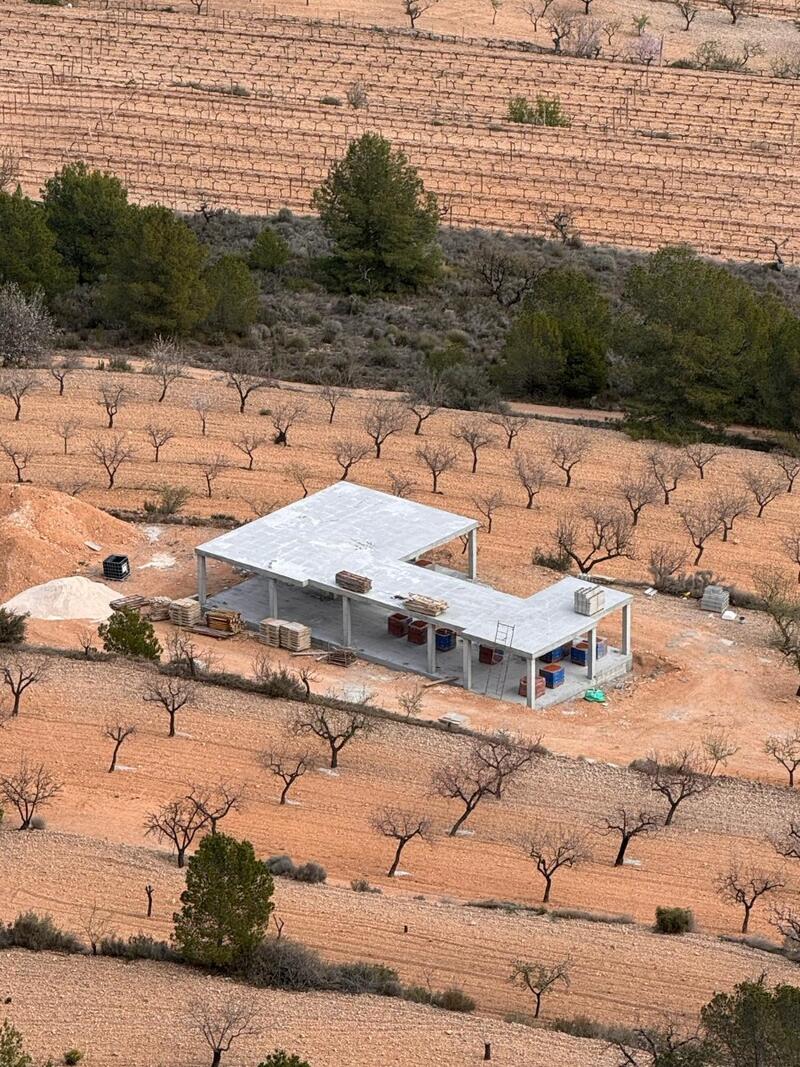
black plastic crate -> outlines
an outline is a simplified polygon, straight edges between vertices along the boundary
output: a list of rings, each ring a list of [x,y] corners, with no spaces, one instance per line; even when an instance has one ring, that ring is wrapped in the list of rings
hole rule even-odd
[[[115,554],[107,557],[103,561],[103,574],[105,578],[116,581],[121,581],[127,579],[131,574],[128,556]]]

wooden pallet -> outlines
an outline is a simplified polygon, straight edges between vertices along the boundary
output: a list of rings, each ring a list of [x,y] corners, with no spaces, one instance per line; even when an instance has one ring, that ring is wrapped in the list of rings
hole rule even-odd
[[[202,625],[194,625],[187,628],[193,633],[218,639],[228,639],[234,636],[234,632],[215,629]]]
[[[139,595],[131,595],[118,598],[110,602],[110,608],[114,611],[126,609],[133,609],[140,611],[151,604],[151,599]]]

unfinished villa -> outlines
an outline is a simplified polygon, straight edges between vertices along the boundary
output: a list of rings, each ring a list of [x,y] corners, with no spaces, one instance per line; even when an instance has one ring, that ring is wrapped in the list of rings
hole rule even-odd
[[[502,699],[539,707],[581,695],[588,689],[621,676],[631,670],[632,595],[570,576],[527,598],[506,594],[480,581],[476,570],[479,521],[346,482],[340,482],[197,547],[198,598],[202,609],[237,611],[266,643],[301,651],[311,646],[339,650],[403,671],[410,671]],[[212,597],[207,597],[207,559],[227,563],[243,576],[238,584]],[[433,562],[427,554],[454,541],[465,556],[465,572]]]

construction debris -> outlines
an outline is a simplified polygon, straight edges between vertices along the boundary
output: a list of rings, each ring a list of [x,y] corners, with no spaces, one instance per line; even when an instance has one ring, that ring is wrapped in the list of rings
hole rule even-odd
[[[351,649],[345,648],[331,650],[324,657],[325,662],[341,666],[348,667],[354,663],[357,658],[356,653]]]
[[[421,594],[414,594],[404,599],[404,605],[407,610],[415,614],[420,614],[432,616],[436,616],[441,614],[447,610],[448,606],[447,601],[425,596]]]

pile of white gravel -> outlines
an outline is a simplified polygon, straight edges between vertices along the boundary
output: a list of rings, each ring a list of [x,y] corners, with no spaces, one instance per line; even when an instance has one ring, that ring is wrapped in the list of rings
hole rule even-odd
[[[79,576],[74,576],[52,580],[23,591],[1,606],[19,613],[25,613],[34,619],[53,621],[79,619],[102,622],[112,614],[110,603],[119,597],[120,593],[101,583]]]

